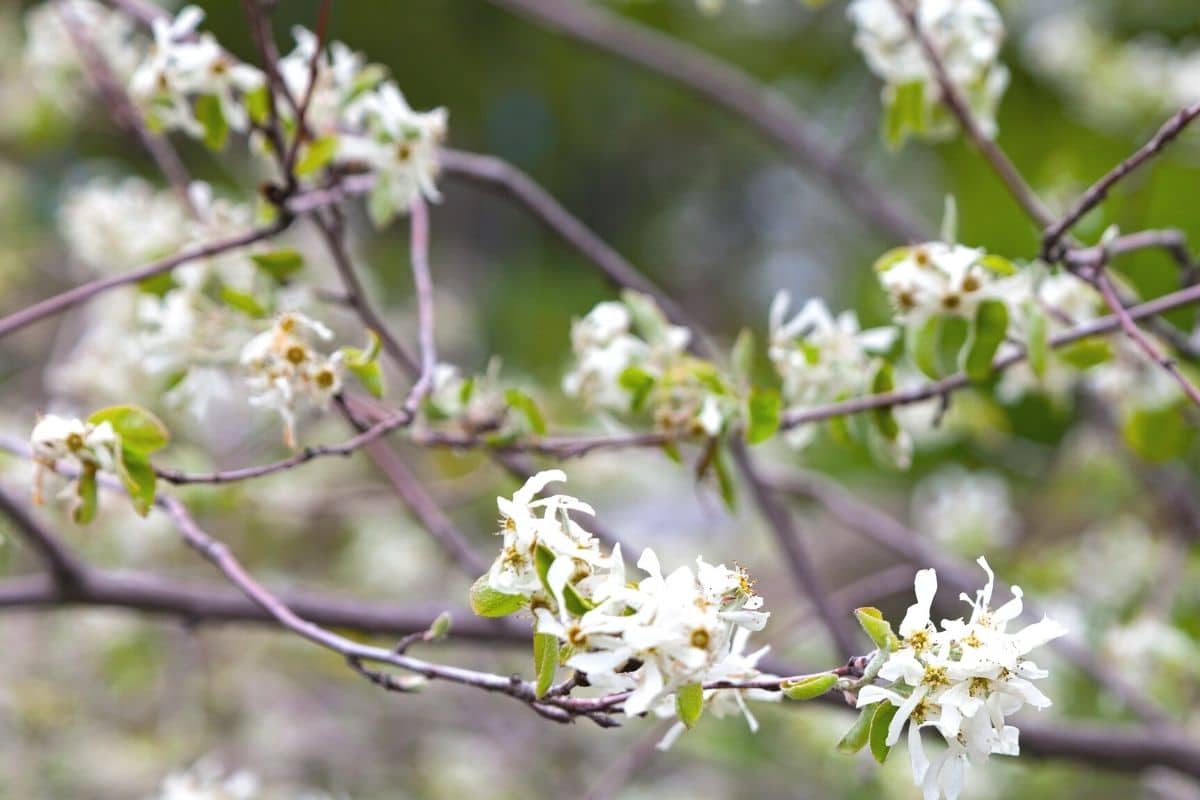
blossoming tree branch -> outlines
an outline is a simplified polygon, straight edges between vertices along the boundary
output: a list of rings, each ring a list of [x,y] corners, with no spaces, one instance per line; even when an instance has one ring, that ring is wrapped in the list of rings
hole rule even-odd
[[[1199,403],[1193,339],[1163,315],[1200,301],[1192,255],[1177,230],[1107,230],[1090,244],[1073,232],[1122,180],[1144,168],[1200,115],[1200,103],[1180,109],[1152,138],[1057,215],[999,146],[997,116],[1011,74],[1000,58],[1006,24],[990,0],[851,0],[852,41],[879,82],[884,144],[896,153],[910,140],[967,139],[1041,236],[1038,252],[998,253],[959,239],[956,202],[948,197],[939,235],[928,234],[886,194],[731,66],[704,60],[685,45],[611,21],[584,2],[493,1],[690,86],[764,131],[894,245],[880,252],[873,272],[892,309],[888,324],[864,329],[855,313],[783,292],[731,342],[720,341],[530,178],[497,158],[448,149],[452,128],[447,109],[414,110],[388,71],[327,34],[334,3],[324,0],[313,29],[295,28],[291,50],[277,53],[269,4],[245,0],[246,22],[259,51],[256,64],[238,60],[204,29],[204,12],[192,5],[172,14],[138,0],[51,0],[29,10],[27,54],[66,96],[98,95],[160,167],[163,185],[137,176],[88,180],[67,196],[60,216],[65,244],[93,278],[0,316],[1,337],[53,316],[103,311],[59,368],[67,375],[118,360],[154,380],[166,405],[200,423],[232,397],[271,419],[282,457],[246,468],[193,471],[204,459],[173,459],[171,431],[136,393],[103,407],[48,410],[0,442],[35,467],[26,495],[0,492],[0,507],[47,565],[46,580],[0,587],[3,605],[116,605],[196,619],[267,621],[344,658],[349,669],[387,691],[413,692],[429,681],[507,695],[551,721],[635,725],[644,715],[671,721],[662,749],[706,717],[742,716],[753,731],[759,703],[819,700],[858,710],[837,750],[867,750],[882,764],[903,737],[914,781],[927,799],[959,796],[967,767],[1026,750],[1116,766],[1166,765],[1200,778],[1200,749],[1139,686],[1116,674],[1062,623],[1030,608],[1020,588],[998,585],[985,553],[973,570],[837,487],[785,478],[759,455],[772,440],[800,457],[822,435],[868,451],[882,469],[907,469],[920,439],[939,428],[959,392],[1014,398],[1086,392],[1101,399],[1134,457],[1160,462],[1187,447]],[[365,453],[440,547],[474,580],[467,602],[479,619],[423,618],[333,598],[273,593],[197,521],[173,487],[200,484],[203,492],[262,477]],[[572,432],[548,417],[535,391],[506,375],[498,358],[479,372],[438,358],[431,210],[447,177],[496,186],[594,265],[613,287],[612,295],[561,332],[574,354],[560,393],[601,424],[596,432]],[[788,670],[749,641],[771,624],[772,612],[755,587],[755,564],[663,563],[655,551],[602,526],[588,502],[553,491],[568,475],[537,464],[626,449],[657,450],[729,504],[753,507],[771,531],[792,577],[839,655],[823,669]],[[89,525],[105,507],[127,503],[142,517],[157,508],[231,586],[188,592],[151,576],[119,578],[78,559],[28,506],[52,505],[63,525]],[[789,491],[814,499],[920,569],[906,571],[916,598],[898,621],[865,604],[849,615],[832,601],[826,577],[796,528]],[[393,438],[424,448],[483,452],[523,485],[498,501],[494,551],[479,554],[391,446]],[[1055,651],[1156,732],[1156,745],[1137,730],[1104,733],[1013,718],[1021,708],[1047,709],[1055,699],[1040,688],[1040,651]],[[361,209],[374,227],[407,226],[413,295],[415,336],[392,327],[352,251],[348,219]],[[526,643],[533,655],[529,674],[508,676],[461,668],[408,653],[445,637]],[[194,178],[173,144],[195,139],[220,159],[235,138],[243,141],[271,178],[228,194]],[[1179,264],[1183,288],[1144,300],[1111,269],[1115,261],[1142,250],[1162,250]],[[318,444],[309,431],[322,414],[344,420],[343,440]],[[939,581],[962,593],[958,616],[934,618]],[[394,647],[367,646],[337,630],[404,634]],[[350,334],[323,319],[331,307],[349,309],[356,323]],[[332,264],[336,289],[310,279],[317,260]],[[301,246],[284,237],[302,227],[315,236]],[[940,741],[928,756],[926,729]]]

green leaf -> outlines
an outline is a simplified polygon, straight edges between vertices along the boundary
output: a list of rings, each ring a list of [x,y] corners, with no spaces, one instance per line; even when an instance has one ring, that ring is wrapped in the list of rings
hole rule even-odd
[[[722,447],[718,445],[713,452],[712,464],[715,472],[721,497],[731,512],[736,509],[736,495],[735,484],[729,469],[728,463]]]
[[[1015,275],[1018,271],[1018,267],[1010,260],[1001,256],[992,254],[986,254],[978,261],[979,265],[997,275],[1004,277]]]
[[[354,374],[365,389],[373,396],[381,399],[385,393],[385,383],[383,370],[377,359],[365,364],[346,364],[347,368]]]
[[[172,274],[165,272],[144,279],[137,284],[139,291],[158,297],[162,297],[179,285]]]
[[[338,138],[332,135],[319,138],[308,143],[304,150],[304,155],[296,162],[295,173],[297,177],[305,177],[315,173],[331,162],[337,150],[338,144]]]
[[[944,317],[940,315],[931,315],[919,325],[908,328],[906,339],[907,351],[914,364],[928,377],[936,380],[945,376],[940,366],[940,356]]]
[[[1080,370],[1085,370],[1113,359],[1113,352],[1111,346],[1106,340],[1093,337],[1084,339],[1059,349],[1056,352],[1057,357],[1066,364]]]
[[[469,604],[474,613],[479,616],[493,618],[506,616],[524,608],[528,601],[524,596],[506,594],[492,589],[488,583],[488,577],[486,573],[474,582],[469,591]]]
[[[882,436],[889,441],[895,440],[901,431],[890,407],[873,408],[870,413],[873,424]],[[889,362],[881,362],[872,380],[872,394],[884,394],[892,391],[894,387],[894,379],[892,367]]]
[[[235,289],[227,284],[221,284],[219,291],[220,299],[225,305],[254,319],[262,319],[269,316],[269,311],[251,294]]]
[[[389,181],[379,176],[367,199],[367,205],[368,215],[375,229],[381,229],[387,226],[395,216],[397,210]]]
[[[147,516],[154,503],[156,492],[156,474],[145,453],[123,445],[117,467],[118,473],[136,511],[141,516]]]
[[[886,744],[889,726],[899,708],[887,702],[876,703],[876,709],[871,718],[870,726],[869,739],[871,753],[880,764],[884,764],[892,748]]]
[[[924,83],[918,80],[899,85],[890,89],[884,122],[884,138],[890,148],[897,149],[908,137],[910,133],[921,133],[925,127]]]
[[[891,625],[883,618],[882,613],[875,607],[861,607],[855,610],[855,615],[860,625],[879,650],[889,651],[894,650],[900,642],[892,630]]]
[[[913,248],[908,246],[903,246],[892,249],[886,252],[875,261],[873,267],[876,272],[882,273],[886,272],[901,262],[909,258],[913,252]]]
[[[837,683],[838,677],[832,673],[822,673],[803,677],[790,681],[785,681],[782,685],[783,694],[790,699],[804,701],[814,699],[823,695],[827,692]]]
[[[89,416],[88,422],[96,426],[107,421],[119,436],[124,447],[144,453],[152,453],[164,447],[169,442],[169,432],[161,420],[150,411],[135,405],[120,405],[99,409]]]
[[[257,125],[261,125],[268,119],[270,112],[271,93],[266,83],[246,94],[243,99],[250,120]]]
[[[535,568],[541,583],[548,594],[554,595],[548,582],[548,572],[556,557],[554,553],[544,545],[539,543],[535,550]]]
[[[619,377],[619,385],[631,394],[630,410],[635,413],[641,410],[645,403],[656,382],[656,378],[638,366],[629,366],[624,369]]]
[[[76,500],[72,513],[75,523],[82,525],[87,524],[94,518],[98,505],[97,492],[96,469],[86,467],[75,482]]]
[[[250,254],[251,260],[279,284],[285,284],[293,275],[304,267],[304,258],[300,252],[291,248],[286,248],[263,253]]]
[[[679,719],[689,729],[694,726],[702,714],[704,698],[702,685],[697,682],[679,687],[675,693],[676,712]]]
[[[229,132],[229,127],[224,115],[219,99],[214,95],[200,95],[195,102],[195,116],[203,128],[203,141],[211,149],[217,151],[222,150],[227,140]]]
[[[594,604],[579,594],[577,589],[569,583],[564,585],[563,596],[564,604],[568,612],[576,616],[580,616],[595,608]]]
[[[744,384],[749,384],[753,369],[755,346],[755,337],[753,331],[747,327],[740,331],[735,341],[731,355],[731,363],[735,376]]]
[[[863,709],[854,724],[836,745],[837,751],[848,754],[854,754],[863,748],[868,742],[871,726],[871,721],[876,709],[868,707]]]
[[[778,391],[771,389],[760,389],[756,387],[751,392],[748,399],[748,418],[746,434],[747,441],[752,445],[768,440],[775,434],[779,427],[781,419],[782,399]]]
[[[547,428],[545,419],[535,401],[527,394],[516,387],[508,389],[505,393],[505,400],[508,406],[518,411],[524,415],[531,429],[538,435],[545,435]]]
[[[963,369],[973,381],[982,381],[991,376],[994,356],[1007,335],[1008,319],[1007,307],[1002,301],[992,299],[981,302],[977,309],[973,323],[970,340],[964,352]]]
[[[452,615],[447,611],[442,611],[428,628],[426,637],[427,641],[439,641],[445,639],[449,634],[452,627]]]
[[[1035,306],[1029,309],[1029,324],[1028,337],[1026,345],[1028,361],[1031,369],[1038,378],[1044,376],[1047,362],[1048,344],[1048,326],[1046,316]]]
[[[1121,425],[1122,436],[1131,449],[1141,458],[1154,463],[1159,463],[1183,457],[1189,450],[1194,440],[1195,430],[1186,417],[1186,407],[1182,402],[1158,408],[1137,408],[1126,414]]]
[[[556,635],[545,633],[535,633],[533,639],[533,651],[536,679],[535,693],[538,698],[544,696],[553,683],[559,661],[559,643]]]

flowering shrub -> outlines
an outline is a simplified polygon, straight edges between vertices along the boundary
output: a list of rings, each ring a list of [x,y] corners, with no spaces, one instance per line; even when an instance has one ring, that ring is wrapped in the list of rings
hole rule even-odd
[[[264,621],[334,655],[367,684],[409,696],[436,682],[506,696],[554,724],[587,719],[606,729],[649,715],[663,722],[652,738],[665,751],[704,716],[741,716],[753,733],[784,699],[859,712],[849,731],[808,730],[821,748],[869,752],[881,765],[905,734],[913,781],[927,800],[959,797],[970,766],[1026,751],[1130,768],[1166,767],[1197,778],[1200,756],[1185,726],[1198,679],[1191,620],[1191,539],[1172,537],[1170,551],[1137,515],[1193,534],[1197,336],[1180,320],[1200,296],[1184,230],[1154,227],[1125,233],[1113,223],[1162,213],[1161,203],[1107,218],[1102,207],[1120,183],[1166,150],[1200,114],[1188,91],[1186,44],[1124,44],[1120,70],[1102,66],[1111,43],[1058,10],[1038,24],[985,0],[856,0],[806,23],[840,29],[860,79],[882,81],[883,144],[962,136],[1040,235],[1000,236],[974,185],[960,182],[966,245],[952,194],[937,237],[916,220],[920,191],[896,198],[775,93],[726,65],[589,3],[493,0],[668,76],[740,115],[832,187],[872,234],[847,236],[840,220],[806,220],[803,236],[838,242],[867,276],[862,303],[818,297],[805,270],[766,270],[769,285],[754,284],[750,249],[725,229],[782,242],[795,224],[772,175],[754,183],[747,219],[695,202],[660,227],[721,269],[663,276],[683,300],[660,289],[527,175],[498,158],[449,149],[449,110],[425,106],[411,69],[397,76],[330,36],[331,2],[279,52],[269,2],[245,2],[251,56],[227,48],[195,5],[172,12],[131,0],[54,0],[25,12],[23,42],[0,21],[0,133],[23,146],[105,109],[145,152],[165,181],[100,161],[79,167],[42,216],[56,224],[66,266],[45,270],[21,237],[27,220],[1,221],[0,284],[14,303],[0,315],[0,343],[13,349],[12,380],[41,382],[2,412],[0,447],[34,468],[23,484],[35,505],[62,500],[70,519],[29,512],[0,479],[0,507],[47,575],[0,586],[0,606],[111,605],[203,621]],[[1090,113],[1105,113],[1094,88],[1075,86],[1094,72],[1121,90],[1124,71],[1145,70],[1122,91],[1154,90],[1120,108],[1132,114],[1189,103],[1090,187],[1044,201],[999,145],[1001,102],[1013,75],[1002,59],[1007,25],[1021,32],[1034,71],[1073,88]],[[468,201],[443,186],[462,177],[516,199],[613,285],[587,304],[561,301],[555,279],[515,281],[466,240],[510,237],[509,224],[451,226]],[[291,524],[321,529],[320,580],[395,591],[376,607],[334,595],[277,594],[254,575]],[[232,590],[95,565],[151,552],[120,548],[148,530],[103,493],[167,528],[216,569]],[[160,797],[259,797],[258,777],[205,760],[162,781]],[[516,95],[455,117],[499,140],[523,141],[547,121]],[[823,473],[887,490],[912,486],[911,530]],[[395,517],[378,489],[392,490],[431,543],[385,554]],[[445,640],[495,643],[494,665],[465,667],[421,651]],[[498,496],[499,529],[491,531],[472,502],[491,464],[520,485]],[[762,30],[798,11],[700,0],[699,7]],[[0,208],[36,196],[37,171],[0,164]],[[1099,733],[1071,728],[1067,716],[1111,717],[1117,704],[1154,728]],[[611,512],[552,489],[567,473],[544,463],[605,454],[572,472]],[[474,581],[465,596],[477,620],[441,608],[461,595],[430,555],[435,546]],[[1044,597],[1052,615],[1028,608],[1021,588],[998,589],[989,558]],[[934,622],[939,578],[962,592],[970,612]],[[938,178],[919,142],[888,181]],[[1182,285],[1115,271],[1155,252]],[[881,607],[915,571],[915,600],[894,629]],[[1135,520],[1126,528],[1095,528],[1071,548],[1061,533],[1121,510]],[[743,280],[757,309],[742,329],[720,325]],[[95,561],[76,555],[72,521],[114,549]],[[61,313],[68,319],[52,343],[12,335]],[[596,112],[607,145],[619,146],[632,118]],[[510,666],[498,643],[532,644],[532,669]],[[977,553],[987,581],[977,592],[954,551]],[[362,455],[379,469],[372,484],[332,457]],[[836,255],[809,248],[797,263],[833,274]],[[1056,52],[1047,30],[1087,44],[1085,53]],[[1050,726],[1024,725],[1028,707],[1055,710]],[[476,316],[526,343],[525,354],[493,335]],[[1076,669],[1043,669],[1043,646]],[[778,591],[779,572],[792,577],[802,601]],[[750,510],[782,557],[764,553]],[[454,796],[503,795],[488,782]],[[791,495],[815,502],[820,514],[790,507]],[[202,486],[236,484],[201,504]],[[829,285],[844,296],[855,283],[847,273]],[[391,235],[407,235],[407,259],[396,255]],[[711,536],[672,539],[690,526]],[[421,601],[397,612],[397,595]]]

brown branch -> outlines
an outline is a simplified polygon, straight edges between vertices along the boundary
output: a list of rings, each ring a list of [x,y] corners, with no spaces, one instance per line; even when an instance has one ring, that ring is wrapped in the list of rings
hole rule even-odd
[[[934,568],[961,591],[972,592],[977,586],[978,580],[974,570],[952,558],[946,556],[926,539],[889,515],[858,499],[850,492],[833,481],[811,473],[792,472],[785,475],[772,475],[769,480],[775,488],[813,500],[840,522],[879,545],[910,561]],[[1062,637],[1049,645],[1124,704],[1143,721],[1161,726],[1169,726],[1172,722],[1157,705],[1122,677],[1111,670],[1085,646],[1072,637]],[[1037,617],[1041,613],[1026,599],[1025,615]],[[1003,583],[997,581],[996,592],[1009,591]]]
[[[1163,368],[1179,385],[1185,394],[1195,405],[1200,406],[1200,390],[1183,375],[1175,360],[1165,355],[1138,327],[1118,297],[1110,277],[1104,270],[1100,270],[1095,281],[1106,303],[1117,319],[1126,334],[1152,362]]]
[[[1200,101],[1180,110],[1163,125],[1146,144],[1111,170],[1089,188],[1062,218],[1056,222],[1052,220],[1046,226],[1042,247],[1043,258],[1056,261],[1056,251],[1061,240],[1088,212],[1103,202],[1112,188],[1120,181],[1149,161],[1183,132],[1200,114]]]
[[[909,29],[919,44],[939,86],[942,104],[955,116],[967,137],[1003,182],[1010,194],[1027,214],[1039,227],[1044,228],[1053,222],[1053,216],[998,144],[985,134],[969,105],[947,73],[941,58],[929,38],[921,28],[912,0],[892,0],[893,6],[905,21]]]
[[[919,241],[927,238],[927,226],[912,217],[897,200],[887,195],[848,160],[779,93],[764,87],[735,67],[665,35],[630,22],[587,3],[558,0],[488,0],[495,5],[592,46],[622,58],[686,88],[721,107],[788,152],[793,159],[822,178],[850,209],[890,240]]]
[[[85,302],[104,292],[118,287],[137,283],[152,277],[166,273],[186,263],[244,247],[277,235],[291,223],[286,217],[267,227],[257,228],[237,236],[184,250],[178,253],[129,272],[96,280],[76,287],[16,311],[0,319],[0,338],[38,321]]]
[[[971,381],[963,372],[943,379],[896,391],[863,396],[846,401],[808,408],[790,409],[783,414],[781,429],[788,430],[802,425],[871,410],[915,403],[941,396],[970,385]],[[1200,301],[1200,287],[1193,286],[1126,309],[1128,317],[1135,320],[1153,317],[1173,309]],[[1054,350],[1087,338],[1112,332],[1121,328],[1121,321],[1115,316],[1110,315],[1081,325],[1050,338],[1048,345]],[[996,374],[1025,359],[1026,353],[1021,349],[995,360],[991,373]]]
[[[0,511],[10,518],[17,530],[37,553],[53,578],[56,591],[65,595],[73,595],[83,590],[88,582],[88,572],[85,564],[64,546],[56,536],[38,521],[24,504],[4,488],[0,486]]]
[[[0,581],[0,608],[13,611],[47,611],[69,607],[102,607],[121,608],[152,615],[174,617],[190,625],[243,623],[277,625],[275,618],[234,588],[142,573],[92,570],[80,588],[67,592],[42,575]],[[434,604],[399,608],[393,603],[353,599],[331,594],[296,590],[280,592],[279,599],[298,614],[319,625],[377,635],[401,636],[426,630],[431,620],[447,608]],[[490,620],[475,616],[470,610],[460,608],[449,610],[453,620],[451,634],[455,640],[528,645],[529,627],[514,620]]]

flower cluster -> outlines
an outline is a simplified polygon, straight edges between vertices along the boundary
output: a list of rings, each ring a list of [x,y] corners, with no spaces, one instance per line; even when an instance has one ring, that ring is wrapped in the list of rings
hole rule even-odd
[[[649,409],[659,430],[717,436],[737,409],[720,377],[712,365],[686,354],[692,333],[685,327],[671,325],[651,298],[627,290],[620,301],[602,302],[571,326],[571,342],[577,364],[563,379],[563,390],[568,396],[580,398],[588,407],[623,414]]]
[[[977,561],[987,574],[987,582],[973,600],[963,595],[972,608],[969,619],[943,620],[940,630],[931,620],[931,607],[938,585],[934,569],[920,570],[915,579],[916,603],[910,606],[898,630],[900,635],[878,669],[878,677],[890,685],[867,685],[858,692],[857,707],[875,706],[876,716],[887,708],[887,747],[896,744],[907,722],[911,764],[916,784],[922,787],[926,800],[935,800],[941,795],[954,800],[961,791],[966,763],[983,763],[991,754],[1018,755],[1020,731],[1006,719],[1026,704],[1041,709],[1052,703],[1032,682],[1048,675],[1026,657],[1034,649],[1066,633],[1062,626],[1047,618],[1011,633],[1005,630],[1022,612],[1022,591],[1012,586],[1013,598],[996,609],[991,607],[995,575],[983,557]],[[947,750],[931,763],[925,753],[920,733],[923,728],[933,728],[946,740]]]
[[[508,613],[527,606],[534,611],[537,635],[550,635],[561,647],[561,664],[585,674],[588,684],[613,692],[628,692],[623,708],[631,716],[651,711],[663,717],[675,714],[675,694],[688,686],[699,692],[706,681],[759,676],[755,666],[766,650],[743,654],[749,632],[763,629],[768,617],[745,572],[697,559],[695,569],[685,565],[665,575],[654,552],[646,548],[636,566],[647,575],[639,581],[628,580],[619,545],[606,555],[596,538],[571,517],[571,512],[592,515],[592,507],[572,496],[556,495],[535,499],[548,483],[566,480],[562,471],[552,470],[535,474],[512,498],[498,498],[503,544],[498,558],[472,591],[472,605],[482,614]],[[752,727],[756,726],[739,691],[727,699],[709,691],[703,699],[725,714],[732,706],[744,711]]]
[[[240,132],[248,130],[250,119],[244,104],[245,96],[265,85],[265,77],[260,70],[236,60],[222,48],[210,33],[196,33],[205,13],[197,6],[186,6],[174,19],[158,18],[153,23],[153,44],[129,81],[129,94],[154,125],[168,130],[179,129],[196,138],[218,135],[213,132],[227,127]]]
[[[333,338],[332,332],[322,324],[302,314],[293,312],[281,315],[268,330],[262,332],[246,343],[241,352],[241,362],[247,373],[247,384],[251,392],[251,405],[276,410],[284,420],[284,441],[290,447],[295,447],[295,410],[301,399],[323,409],[342,386],[344,354],[341,350],[327,356],[312,347],[311,339],[329,340]]]
[[[871,376],[878,364],[880,354],[890,349],[896,341],[898,330],[890,326],[862,331],[856,313],[848,310],[834,317],[821,298],[810,299],[794,317],[786,320],[790,299],[787,291],[781,291],[773,301],[769,316],[770,337],[768,355],[782,381],[782,396],[788,406],[802,408],[856,396],[867,390]],[[789,442],[796,446],[807,444],[815,430],[814,426],[803,426],[789,434]]]
[[[98,177],[71,191],[64,200],[59,216],[59,226],[72,254],[93,270],[106,272],[124,271],[176,252],[186,241],[187,213],[174,193],[159,190],[142,178],[128,177],[118,181]]]
[[[918,322],[940,313],[970,319],[983,301],[995,298],[1011,308],[1017,308],[1029,298],[1029,279],[1005,259],[987,254],[983,248],[973,248],[958,244],[935,241],[909,247],[901,247],[888,252],[877,261],[875,266],[882,286],[889,296],[899,320]]]
[[[35,426],[30,436],[30,444],[35,465],[34,486],[35,501],[41,502],[42,492],[42,480],[45,470],[53,471],[61,465],[82,473],[94,473],[99,470],[113,472],[120,458],[121,440],[109,421],[94,424],[75,418],[67,418],[50,414],[42,417]]]
[[[955,131],[954,121],[940,108],[941,90],[925,53],[892,0],[853,0],[847,11],[856,28],[854,41],[873,72],[885,82],[884,99],[889,108],[889,117],[896,115],[916,133],[932,137],[947,136]],[[1000,15],[989,0],[913,0],[919,27],[939,57],[951,82],[967,100],[987,135],[994,136],[996,110],[1009,79],[1008,69],[997,60],[1005,31]]]
[[[957,466],[943,469],[922,480],[913,493],[913,517],[916,528],[939,543],[960,550],[978,551],[981,547],[993,547],[1013,544],[1020,530],[1020,517],[1013,505],[1007,482],[1002,475],[988,471],[969,471]]]
[[[96,0],[67,0],[67,2],[42,3],[29,9],[25,16],[25,42],[22,57],[29,80],[38,95],[55,106],[60,112],[73,113],[83,108],[87,92],[82,78],[86,72],[86,66],[81,58],[77,36],[85,36],[110,71],[121,80],[127,79],[136,68],[138,61],[138,48],[135,44],[135,23],[127,15],[111,9]]]

